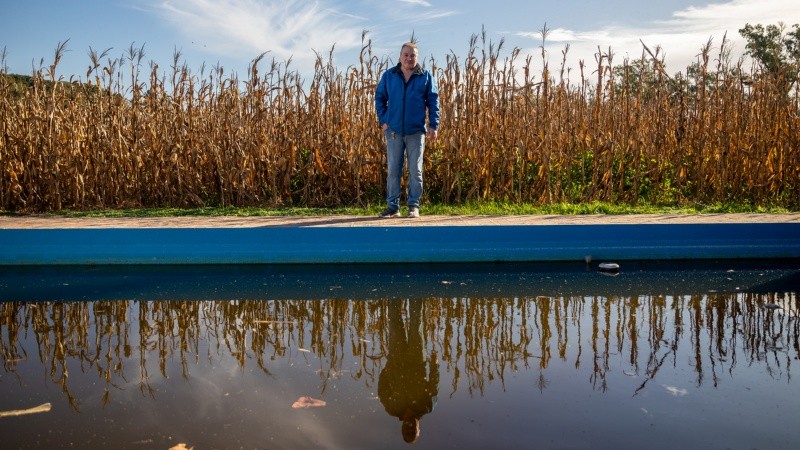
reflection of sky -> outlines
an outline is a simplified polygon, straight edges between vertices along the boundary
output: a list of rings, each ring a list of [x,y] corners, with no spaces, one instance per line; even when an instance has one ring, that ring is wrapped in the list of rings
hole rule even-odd
[[[791,364],[798,356],[790,341],[797,338],[797,292],[792,293],[786,310],[768,311],[759,304],[779,300],[774,294],[676,295],[474,298],[433,297],[426,299],[426,350],[436,349],[440,360],[438,400],[433,411],[421,419],[420,448],[529,447],[745,447],[782,448],[800,445],[795,425],[800,404],[796,382],[791,377]],[[0,420],[0,433],[9,445],[49,448],[71,442],[78,446],[123,444],[167,448],[182,441],[197,448],[407,448],[400,435],[400,422],[386,413],[378,397],[377,379],[386,357],[379,311],[382,301],[293,300],[265,302],[225,302],[148,302],[149,310],[191,311],[179,320],[191,324],[182,362],[178,333],[166,338],[165,375],[160,372],[158,349],[146,351],[147,384],[141,384],[139,302],[127,302],[126,323],[110,324],[128,334],[94,326],[93,303],[66,303],[57,315],[52,304],[4,304],[7,312],[15,305],[23,330],[17,347],[26,356],[0,370],[0,410],[20,409],[51,401],[52,412]],[[79,411],[75,413],[51,369],[55,346],[43,350],[34,331],[43,327],[25,322],[41,307],[48,312],[44,317],[74,317],[81,306],[87,312],[88,338],[82,343],[73,336],[66,346],[68,366],[67,388]],[[326,400],[326,407],[295,410],[290,405],[302,395]],[[272,307],[293,324],[254,323]],[[258,368],[254,346],[260,335],[268,340],[261,352],[267,371]],[[106,383],[96,366],[124,367]],[[130,359],[116,354],[118,340],[131,346]],[[95,365],[77,360],[77,350],[99,358]],[[8,342],[8,323],[5,317],[0,328],[4,342]],[[235,320],[223,319],[221,311],[234,311]],[[274,351],[276,335],[285,353]],[[243,366],[234,354],[245,349]],[[146,341],[158,343],[157,332]],[[265,333],[271,326],[283,332]],[[11,423],[13,435],[4,431]]]

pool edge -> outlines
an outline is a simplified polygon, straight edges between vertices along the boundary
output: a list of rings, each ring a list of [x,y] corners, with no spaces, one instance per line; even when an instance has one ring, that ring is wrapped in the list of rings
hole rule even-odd
[[[209,264],[424,263],[477,262],[515,262],[599,260],[758,259],[800,258],[800,222],[783,223],[623,224],[478,226],[292,227],[216,228],[88,228],[0,229],[0,265]]]

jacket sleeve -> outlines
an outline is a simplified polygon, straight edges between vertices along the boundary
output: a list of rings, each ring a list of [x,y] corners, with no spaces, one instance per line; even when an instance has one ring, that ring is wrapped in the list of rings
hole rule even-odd
[[[386,114],[388,109],[388,94],[386,78],[385,72],[381,77],[376,89],[374,97],[375,97],[375,106],[378,120],[381,125],[387,122]]]
[[[428,109],[428,121],[431,128],[435,130],[438,130],[440,122],[439,98],[438,89],[435,78],[429,74],[429,79],[428,88],[426,94],[426,105]]]

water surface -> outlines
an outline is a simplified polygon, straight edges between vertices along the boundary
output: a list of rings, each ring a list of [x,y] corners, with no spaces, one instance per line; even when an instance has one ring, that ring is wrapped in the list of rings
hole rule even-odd
[[[800,448],[800,385],[792,376],[800,359],[800,262],[624,263],[619,274],[601,274],[595,265],[549,264],[338,266],[10,267],[0,268],[0,413],[50,403],[50,411],[0,418],[2,448],[169,448],[180,443],[196,448],[406,448],[408,439],[421,448]],[[324,406],[292,408],[303,397],[324,402]]]

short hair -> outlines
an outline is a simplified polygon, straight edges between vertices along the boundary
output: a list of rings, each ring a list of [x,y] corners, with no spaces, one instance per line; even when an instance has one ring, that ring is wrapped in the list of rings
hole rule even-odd
[[[418,438],[420,434],[420,423],[419,418],[415,417],[407,418],[403,421],[401,428],[403,438],[406,443],[414,443]]]
[[[410,41],[403,43],[403,45],[401,47],[401,53],[403,49],[407,47],[413,50],[418,53],[418,50],[416,42],[412,41]]]

